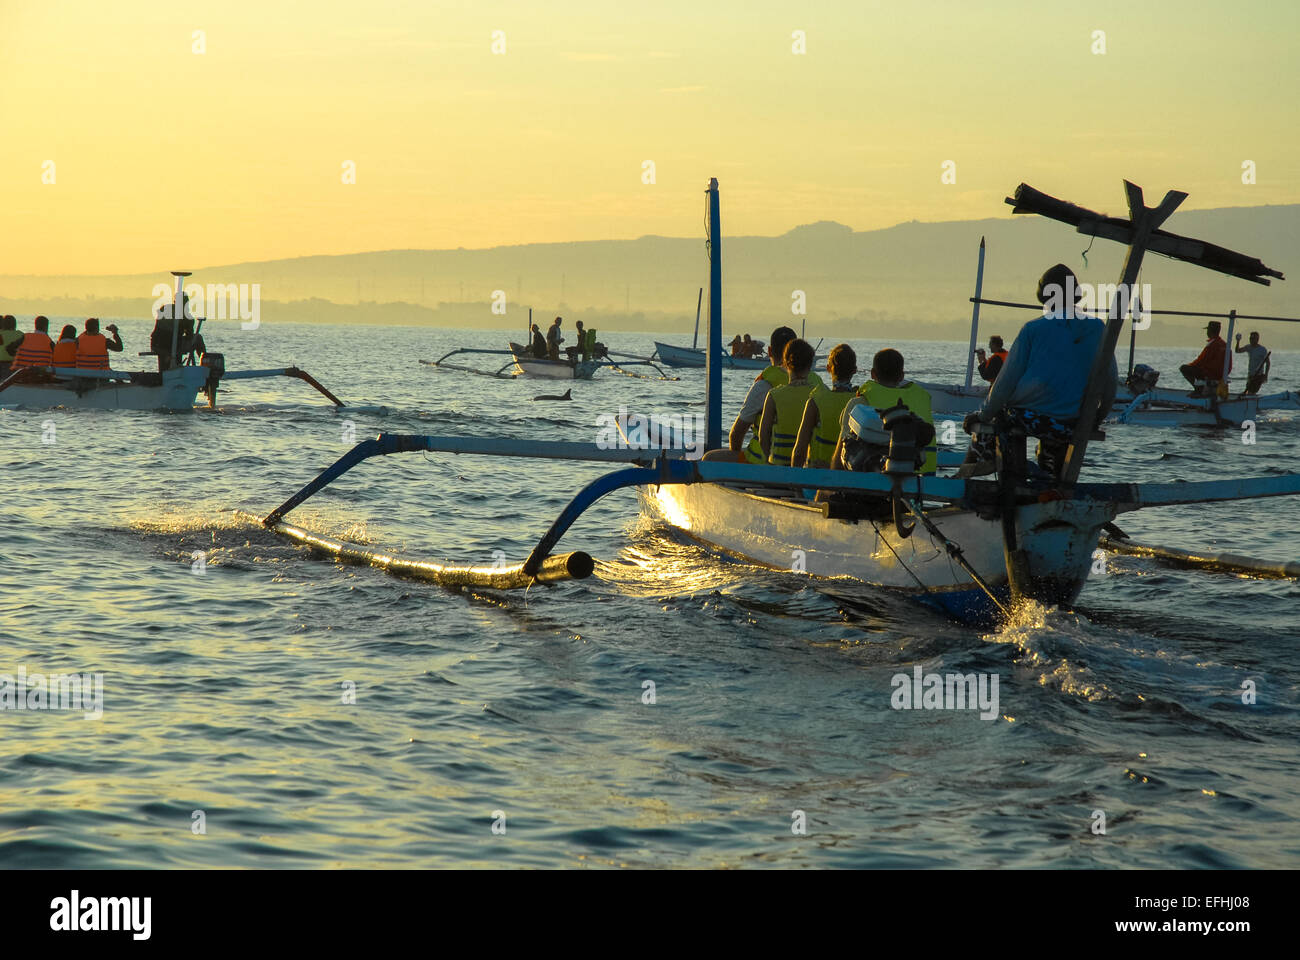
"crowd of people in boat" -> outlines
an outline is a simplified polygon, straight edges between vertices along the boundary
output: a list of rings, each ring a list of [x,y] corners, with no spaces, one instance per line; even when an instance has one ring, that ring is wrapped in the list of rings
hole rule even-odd
[[[32,331],[24,332],[17,330],[16,317],[6,314],[0,320],[0,375],[6,376],[26,367],[102,370],[110,369],[108,352],[122,352],[123,345],[117,326],[110,323],[104,329],[111,335],[111,339],[101,332],[98,318],[88,318],[80,335],[74,325],[68,324],[61,329],[57,342],[49,334],[49,319],[43,316],[34,317]]]
[[[101,331],[99,318],[86,318],[81,334],[73,324],[64,324],[56,341],[49,335],[49,319],[43,315],[34,317],[32,331],[18,331],[16,317],[5,314],[0,320],[0,380],[24,368],[111,370],[109,352],[122,353],[124,346],[117,324],[109,323]],[[155,313],[155,324],[150,337],[150,354],[157,356],[160,372],[179,365],[182,358],[192,353],[201,356],[206,352],[206,346],[192,319],[186,316],[180,321],[179,330],[173,330],[173,322],[165,308]]]
[[[1207,342],[1199,355],[1191,363],[1180,365],[1180,372],[1193,388],[1190,397],[1204,397],[1213,395],[1226,396],[1226,374],[1231,371],[1232,359],[1225,340],[1220,336],[1221,322],[1214,320],[1208,322],[1206,328]],[[1242,333],[1237,333],[1233,353],[1246,353],[1248,359],[1247,380],[1243,394],[1254,395],[1267,380],[1271,362],[1271,352],[1260,343],[1260,333],[1251,331],[1246,347],[1241,344]]]
[[[902,407],[923,424],[916,465],[918,473],[935,473],[937,458],[931,396],[922,386],[906,378],[906,360],[896,348],[883,348],[874,355],[867,378],[854,387],[859,359],[847,343],[834,346],[826,361],[827,381],[813,370],[814,349],[785,325],[773,331],[767,353],[771,364],[756,377],[731,428],[726,448],[706,452],[704,459],[834,469],[880,469],[883,456],[861,457],[862,442],[887,449],[890,437],[883,422]],[[991,385],[981,407],[962,422],[972,441],[957,476],[982,476],[994,471],[994,432],[981,424],[1019,431],[1039,442],[1035,464],[1043,475],[1060,478],[1105,324],[1075,308],[1084,293],[1070,267],[1057,263],[1042,275],[1035,291],[1044,315],[1026,323],[1007,350],[1001,336],[991,336],[987,348],[975,350],[980,376]],[[1207,324],[1208,343],[1198,358],[1180,369],[1199,395],[1209,395],[1223,380],[1226,349],[1217,320]],[[1245,393],[1255,394],[1267,378],[1270,354],[1253,331],[1246,347],[1237,335],[1235,352],[1248,354],[1250,363]],[[1101,383],[1096,428],[1112,407],[1118,391],[1118,370],[1113,357]],[[1059,292],[1074,290],[1073,303]]]
[[[539,325],[534,323],[531,327],[531,343],[529,349],[533,357],[540,360],[561,361],[561,351],[565,354],[565,361],[574,367],[579,361],[587,362],[593,359],[599,359],[607,354],[605,345],[596,341],[596,332],[595,328],[585,329],[581,320],[575,322],[577,344],[561,350],[561,344],[566,341],[561,332],[562,317],[556,316],[545,336],[541,333]]]
[[[735,358],[748,359],[760,358],[764,356],[764,342],[752,339],[750,333],[746,333],[742,336],[738,334],[729,344],[731,356]]]
[[[867,379],[856,387],[857,356],[848,343],[832,348],[825,364],[829,384],[812,369],[814,349],[787,326],[773,330],[768,355],[772,362],[754,381],[729,433],[727,448],[706,452],[705,459],[833,469],[854,468],[853,441],[867,439],[888,446],[885,420],[903,409],[921,422],[916,467],[919,473],[935,473],[937,462],[931,395],[907,376],[905,356],[889,346],[875,353]],[[991,441],[979,424],[1014,424],[1039,441],[1037,465],[1043,472],[1059,477],[1105,324],[1051,297],[1051,290],[1081,290],[1070,268],[1058,263],[1042,275],[1036,293],[1045,313],[1024,326],[1008,351],[998,336],[990,340],[991,355],[981,356],[981,376],[992,383],[980,410],[966,416],[963,427],[973,438],[959,476],[978,476],[993,472]],[[1102,383],[1099,411],[1109,411],[1117,391],[1118,373],[1113,359]],[[868,462],[879,468],[879,458]]]

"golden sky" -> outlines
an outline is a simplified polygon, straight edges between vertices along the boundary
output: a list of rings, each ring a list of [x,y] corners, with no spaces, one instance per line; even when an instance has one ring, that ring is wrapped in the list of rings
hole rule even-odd
[[[1299,56],[1300,2],[1157,0],[1088,2],[680,2],[333,2],[0,0],[0,273],[119,273],[163,270],[178,261],[204,266],[311,254],[701,234],[706,179],[718,176],[724,194],[724,234],[769,234],[823,218],[870,230],[903,221],[1007,217],[1001,201],[1021,180],[1076,203],[1123,214],[1121,177],[1142,184],[1153,204],[1171,187],[1190,192],[1185,208],[1300,202]],[[1254,161],[1256,184],[1242,184],[1242,162]],[[956,183],[941,183],[944,161],[955,163]],[[493,53],[493,31],[504,32],[505,53]],[[355,184],[343,183],[344,163],[355,162]],[[655,183],[642,183],[646,160],[655,163]],[[806,52],[794,53],[794,31],[804,31]]]

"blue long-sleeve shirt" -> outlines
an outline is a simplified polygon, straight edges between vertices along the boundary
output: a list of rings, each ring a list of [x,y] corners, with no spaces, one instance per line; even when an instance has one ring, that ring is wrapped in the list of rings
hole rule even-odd
[[[1076,420],[1094,359],[1101,343],[1105,328],[1103,321],[1079,315],[1068,319],[1062,314],[1046,314],[1026,323],[1017,336],[980,412],[982,419],[989,420],[1006,408],[1023,408],[1064,421]],[[1101,398],[1100,411],[1110,411],[1119,385],[1117,366],[1112,356]]]

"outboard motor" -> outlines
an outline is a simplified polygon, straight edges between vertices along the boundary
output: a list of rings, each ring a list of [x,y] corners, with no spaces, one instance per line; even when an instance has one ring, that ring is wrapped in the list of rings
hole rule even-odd
[[[891,436],[877,411],[866,403],[857,403],[850,409],[847,426],[849,431],[843,445],[842,458],[847,469],[859,472],[881,472],[891,443]]]
[[[210,352],[203,355],[200,364],[208,369],[208,377],[204,389],[208,399],[209,408],[214,408],[216,404],[216,397],[218,385],[225,371],[223,354]]]
[[[1136,364],[1127,379],[1126,385],[1136,396],[1153,390],[1160,376],[1160,372],[1146,364]]]
[[[882,417],[884,428],[888,431],[890,439],[887,459],[884,465],[884,472],[893,478],[892,495],[892,510],[895,529],[898,535],[905,539],[911,535],[915,527],[915,521],[905,518],[902,494],[903,479],[915,475],[925,459],[925,449],[935,437],[933,427],[915,414],[900,400],[897,405],[884,411]]]

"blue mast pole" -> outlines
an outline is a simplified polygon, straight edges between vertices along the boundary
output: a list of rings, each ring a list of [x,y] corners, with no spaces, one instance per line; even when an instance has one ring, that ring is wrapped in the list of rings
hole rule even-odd
[[[711,178],[708,187],[708,246],[710,266],[710,305],[708,335],[706,353],[706,449],[718,449],[722,447],[721,413],[722,300],[721,285],[721,241],[719,191],[717,178]]]

